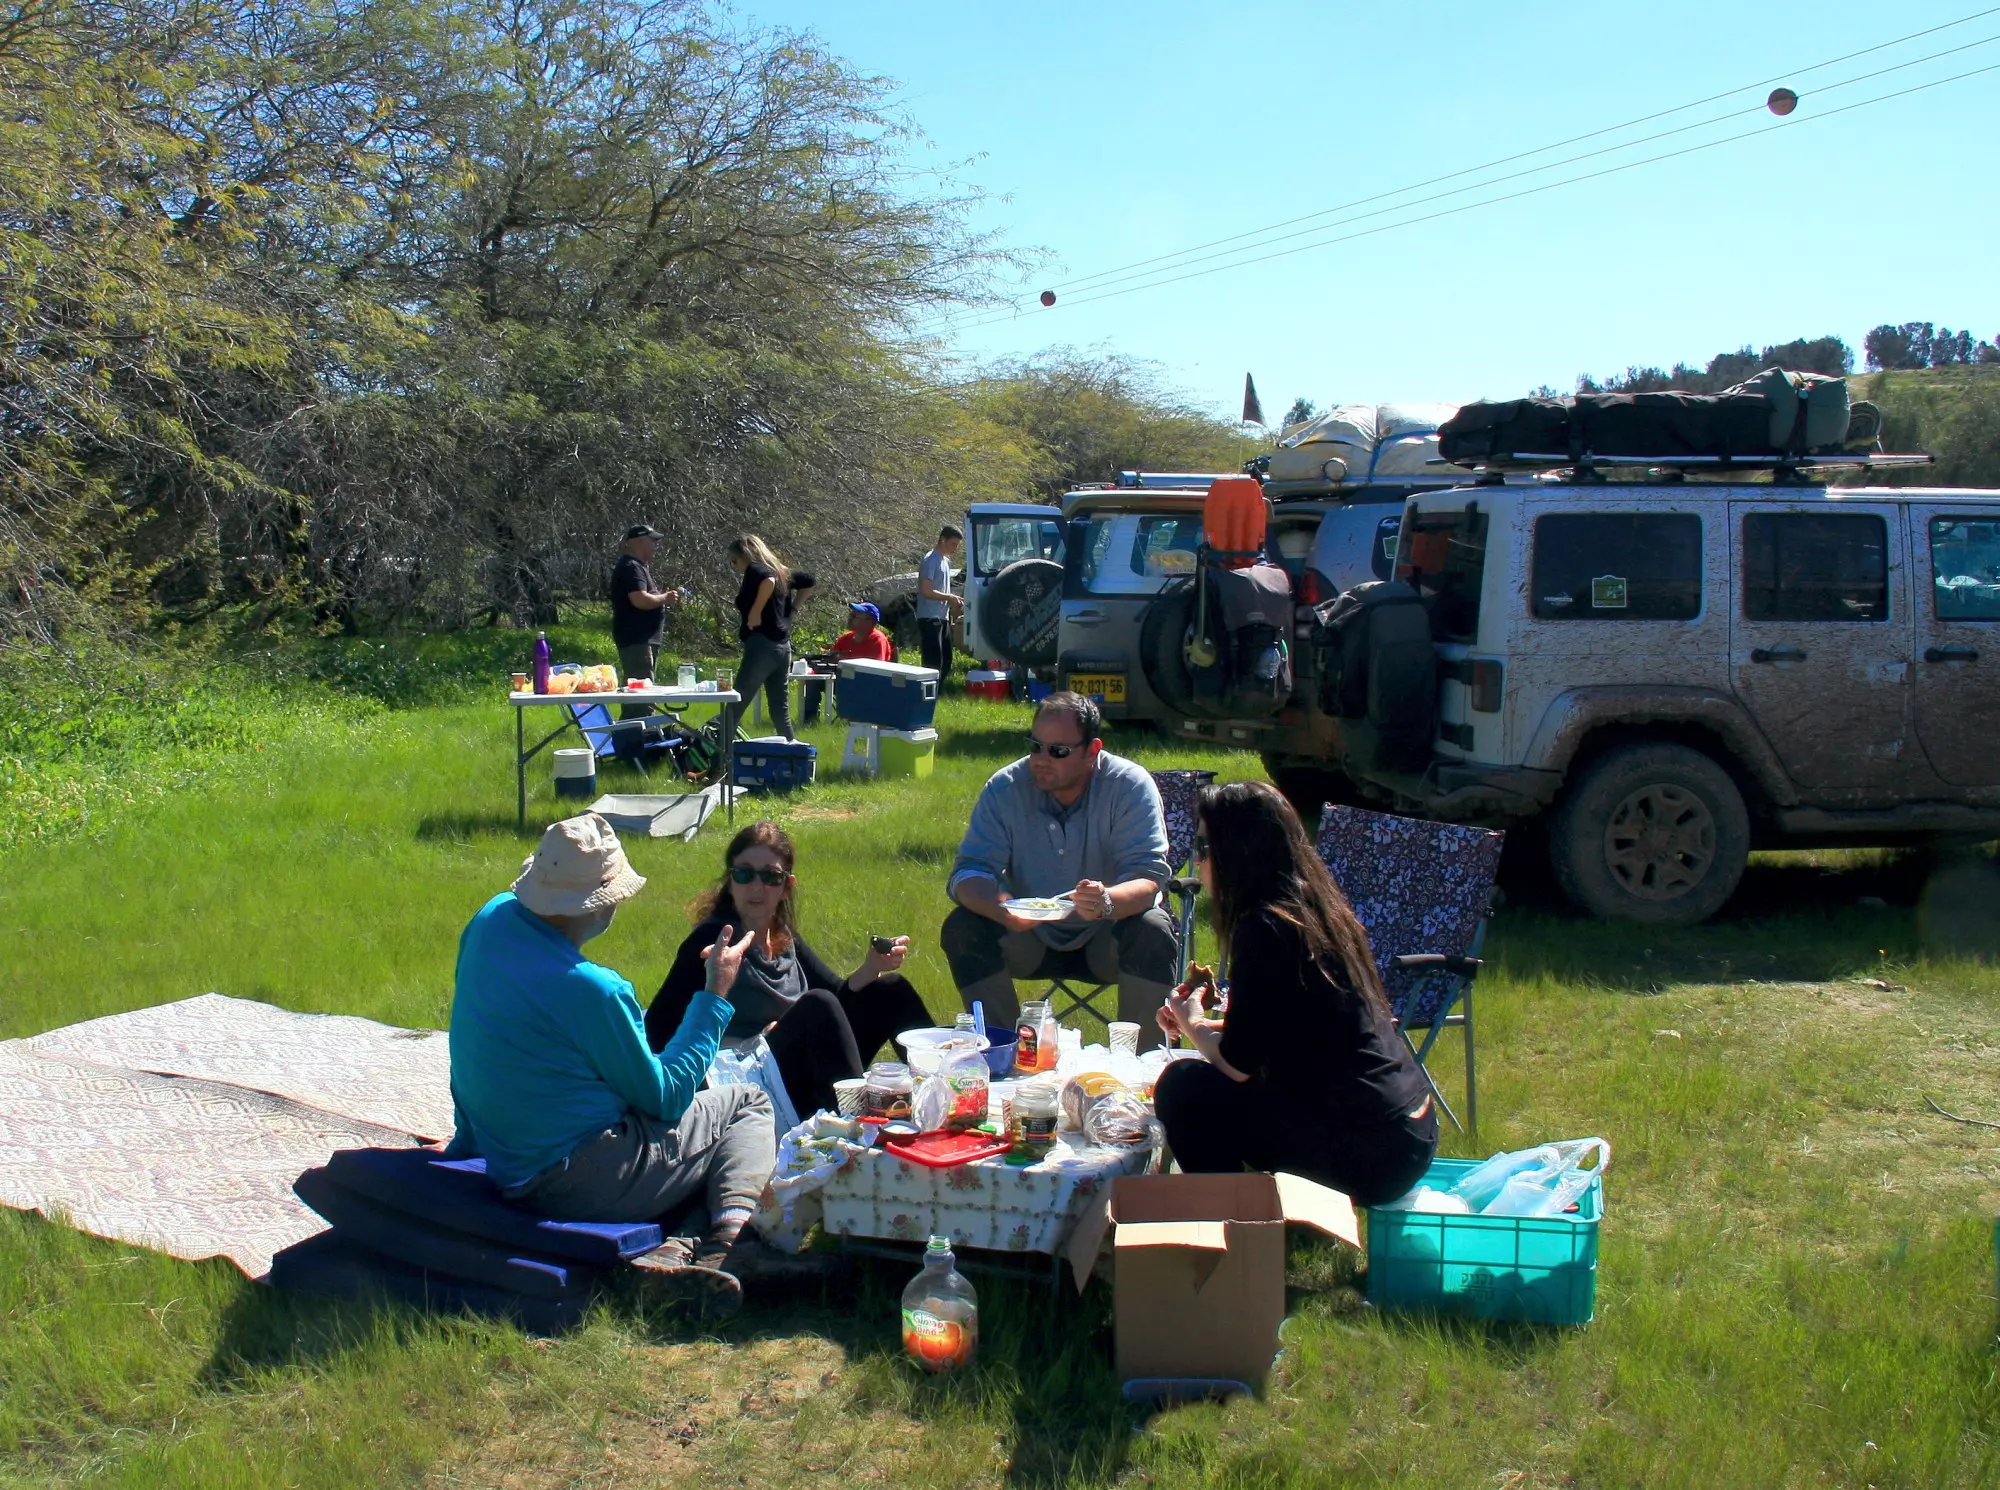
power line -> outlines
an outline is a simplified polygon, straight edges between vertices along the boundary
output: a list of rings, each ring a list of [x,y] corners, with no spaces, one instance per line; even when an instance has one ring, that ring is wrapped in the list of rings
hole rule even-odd
[[[1156,273],[1164,273],[1168,268],[1183,267],[1188,263],[1207,261],[1190,257],[1208,250],[1250,239],[1259,239],[1267,242],[1284,241],[1267,236],[1280,230],[1388,199],[1509,164],[1631,128],[1778,82],[1798,78],[1849,61],[2000,13],[2000,5],[1928,27],[1830,59],[1788,71],[1760,81],[1723,91],[1680,105],[1655,112],[1539,147],[1379,193],[1186,248],[1055,284],[1047,288],[1054,290],[1103,289],[1111,282],[1120,282],[1133,277],[1142,277],[1139,272],[1157,265]],[[1552,169],[1623,148],[1631,148],[1700,126],[1690,125],[1609,147],[1493,180],[1470,183],[1458,192],[1474,190],[1538,171]],[[1829,91],[1893,71],[1989,42],[1995,38],[1987,38],[1982,41],[1971,43],[1910,62],[1829,85],[1820,91]],[[951,322],[982,315],[976,308],[945,318],[944,330],[953,329]],[[1331,224],[1321,224],[1322,228],[1339,226],[1348,221],[1356,221],[1382,214],[1377,212]],[[1734,116],[1738,112],[1747,113],[1755,111],[1747,109],[1711,118],[1703,123],[1714,123]],[[1421,203],[1405,202],[1380,211],[1400,211]],[[1457,194],[1447,192],[1423,200],[1430,201]],[[991,324],[990,318],[982,317],[973,324]],[[1262,244],[1246,244],[1239,252]],[[1211,258],[1225,255],[1207,255]]]
[[[1331,238],[1183,274],[1079,297],[1068,304],[1087,304],[1331,246],[1512,201],[1691,154],[1803,124],[1811,123],[1999,70],[1997,63],[1857,102],[1808,117],[1787,119],[1777,123],[1548,183]],[[971,329],[1016,318],[1011,313],[976,321],[960,329]]]
[[[1734,110],[1637,138],[1386,207],[1275,236],[1262,236],[1260,242],[1191,258],[1181,257],[1179,262],[1157,270],[1098,277],[1101,281],[1081,303],[1100,297],[1096,292],[1136,279],[1152,279],[1157,275],[1222,258],[1227,258],[1259,248],[1413,208],[1625,150],[1635,148],[1737,118],[1764,112],[1764,104],[1747,109]],[[1831,84],[1817,91],[1823,94],[2000,41],[1998,34]]]

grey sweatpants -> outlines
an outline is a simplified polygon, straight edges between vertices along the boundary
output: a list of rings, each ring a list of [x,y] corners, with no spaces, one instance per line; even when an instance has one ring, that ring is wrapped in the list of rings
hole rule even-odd
[[[763,688],[772,725],[788,741],[796,738],[790,715],[787,678],[792,660],[790,644],[774,642],[753,632],[744,642],[744,652],[733,686],[743,701],[735,706],[738,734],[744,716],[759,689]]]
[[[661,1217],[705,1189],[708,1213],[755,1210],[773,1171],[776,1144],[771,1106],[762,1091],[750,1086],[730,1086],[701,1091],[672,1127],[631,1109],[619,1124],[583,1142],[565,1161],[544,1171],[511,1197],[546,1215],[564,1220],[641,1222]]]

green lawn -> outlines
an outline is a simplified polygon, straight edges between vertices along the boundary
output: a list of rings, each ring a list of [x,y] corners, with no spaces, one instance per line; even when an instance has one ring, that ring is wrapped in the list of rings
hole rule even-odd
[[[870,1272],[857,1294],[748,1310],[719,1337],[699,1338],[620,1296],[570,1339],[535,1342],[505,1327],[278,1297],[219,1263],[188,1265],[0,1210],[0,1482],[195,1485],[818,1483],[831,1479],[909,1484],[1979,1485],[2000,1483],[1994,1224],[2000,1205],[2000,1130],[1948,1122],[1925,1104],[2000,1121],[2000,977],[1990,963],[1927,958],[1924,937],[1965,931],[1908,862],[1854,854],[1759,863],[1732,915],[1689,933],[1641,932],[1575,921],[1528,896],[1496,918],[1479,993],[1483,1150],[1596,1133],[1614,1143],[1595,1324],[1569,1332],[1466,1325],[1364,1311],[1355,1256],[1302,1240],[1293,1259],[1297,1306],[1282,1375],[1260,1401],[1139,1416],[1122,1404],[1109,1369],[1106,1301],[995,1283],[982,1287],[984,1364],[971,1380],[921,1381],[898,1360],[893,1303],[904,1273]],[[210,990],[418,1026],[446,1021],[455,938],[472,909],[510,880],[533,837],[515,832],[508,710],[441,689],[405,708],[311,700],[304,720],[256,712],[235,746],[106,811],[0,855],[1,1038]],[[935,940],[945,866],[979,782],[1016,751],[1018,710],[949,701],[937,774],[925,783],[831,783],[778,804],[801,849],[803,925],[835,962],[857,960],[865,933],[909,931],[920,944],[911,973],[940,1012],[953,1003]],[[720,824],[690,844],[633,844],[648,886],[594,950],[649,993],[685,929],[689,902],[719,868]],[[35,767],[36,789],[154,778],[171,758]],[[1190,754],[1145,740],[1140,758],[1253,774],[1254,757]],[[1974,867],[1970,916],[1996,906]],[[824,764],[839,753],[832,729],[817,734]]]

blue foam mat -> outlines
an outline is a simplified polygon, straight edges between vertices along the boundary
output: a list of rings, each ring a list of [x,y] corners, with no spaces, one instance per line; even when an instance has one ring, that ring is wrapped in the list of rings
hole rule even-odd
[[[590,1223],[546,1219],[506,1201],[486,1174],[482,1159],[444,1160],[435,1151],[418,1148],[364,1148],[335,1152],[325,1166],[328,1177],[343,1188],[427,1222],[523,1252],[608,1267],[658,1248],[664,1239],[661,1228],[653,1222]]]
[[[323,1168],[306,1170],[294,1183],[294,1192],[343,1236],[372,1250],[433,1272],[492,1287],[552,1299],[584,1298],[601,1276],[601,1270],[575,1261],[535,1256],[395,1210],[337,1184]]]
[[[531,1332],[554,1335],[577,1328],[587,1312],[581,1299],[558,1300],[540,1299],[444,1277],[373,1252],[331,1230],[282,1250],[274,1256],[269,1281],[279,1288],[349,1300],[381,1298],[428,1308],[512,1320]]]

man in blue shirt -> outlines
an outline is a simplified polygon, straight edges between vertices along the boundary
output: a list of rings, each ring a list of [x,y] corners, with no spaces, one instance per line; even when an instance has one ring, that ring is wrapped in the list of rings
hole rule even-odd
[[[741,1286],[728,1270],[732,1251],[773,1170],[775,1145],[771,1108],[762,1091],[745,1085],[699,1090],[733,1008],[726,1000],[751,937],[731,945],[729,927],[708,953],[707,987],[695,995],[677,1033],[657,1057],[650,1051],[634,989],[621,975],[586,958],[580,948],[610,926],[617,906],[644,886],[603,817],[588,814],[551,825],[511,889],[483,905],[461,936],[449,1035],[457,1130],[449,1152],[484,1156],[489,1175],[508,1198],[548,1216],[584,1221],[639,1221],[658,1217],[705,1192],[710,1223],[687,1268],[662,1268],[668,1291],[709,1314],[729,1312],[740,1302]]]
[[[990,1021],[1011,1025],[1018,1009],[1014,979],[1063,975],[1117,983],[1120,1018],[1139,1024],[1146,1044],[1159,1040],[1152,1014],[1176,980],[1178,945],[1174,922],[1158,901],[1170,873],[1164,813],[1157,786],[1147,769],[1103,749],[1100,712],[1093,701],[1072,692],[1058,692],[1043,700],[1033,719],[1028,755],[990,777],[977,803],[946,887],[956,906],[942,925],[942,946],[964,1001],[982,1000]],[[1027,920],[1008,908],[1011,899],[1068,897],[1061,920]]]

